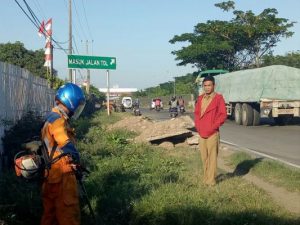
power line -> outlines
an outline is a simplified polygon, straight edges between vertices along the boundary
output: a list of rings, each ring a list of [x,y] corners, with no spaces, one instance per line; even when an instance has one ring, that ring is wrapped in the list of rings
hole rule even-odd
[[[79,36],[79,39],[82,39],[82,37],[78,29],[77,28],[76,24],[73,22],[73,26],[75,29],[75,33],[76,31],[77,36]],[[64,3],[67,10],[68,10],[68,4],[67,6],[68,2],[67,4],[66,0],[64,0]]]
[[[76,12],[77,17],[76,17],[79,23],[79,25],[85,38],[86,39],[87,39],[87,35],[86,35],[82,25],[80,17],[78,12],[77,9],[75,1],[72,1],[75,9],[75,14]]]
[[[41,15],[42,13],[43,18],[46,18],[46,14],[45,14],[43,9],[42,8],[39,3],[39,0],[35,0],[33,1],[35,6],[36,6],[37,10],[40,11]]]
[[[26,1],[27,0],[23,0],[26,6],[32,17],[33,18],[31,18],[20,4],[17,0],[15,0],[16,3],[26,16],[37,29],[39,29],[41,25],[41,23],[35,14]],[[55,49],[58,49],[62,50],[67,54],[66,50],[53,38],[52,37],[53,42],[59,47]],[[45,36],[47,35],[43,33],[44,37]]]
[[[86,14],[86,11],[83,0],[82,0],[82,4],[83,6],[85,19],[87,26],[89,34],[92,40],[93,40],[93,38],[89,25]]]
[[[34,21],[37,27],[38,25],[39,27],[40,22],[37,18],[32,10],[26,1],[27,0],[23,0],[23,2],[24,2],[26,6]]]
[[[72,36],[72,37],[75,47],[76,50],[78,55],[79,55],[79,52],[77,46],[76,41],[74,36]]]
[[[26,1],[27,0],[23,0],[23,1],[25,4],[32,17],[35,21],[37,26],[40,27],[41,23],[40,21],[31,8]],[[60,44],[65,44],[69,42],[69,40],[62,42],[61,42],[54,40],[55,43]],[[53,37],[52,40],[54,39]]]

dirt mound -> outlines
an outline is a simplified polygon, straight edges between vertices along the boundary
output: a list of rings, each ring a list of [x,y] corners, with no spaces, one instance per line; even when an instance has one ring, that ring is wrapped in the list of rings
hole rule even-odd
[[[185,138],[193,136],[191,129],[194,127],[194,123],[192,119],[188,116],[183,116],[168,120],[159,122],[153,121],[146,117],[134,117],[130,116],[132,117],[127,117],[111,126],[111,129],[118,128],[124,128],[128,130],[137,132],[139,135],[135,139],[135,141],[140,142],[162,142],[165,140],[172,138]]]

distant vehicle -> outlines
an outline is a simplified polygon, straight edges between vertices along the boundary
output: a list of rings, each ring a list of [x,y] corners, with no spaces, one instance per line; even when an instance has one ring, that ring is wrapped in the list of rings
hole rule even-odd
[[[238,71],[223,74],[215,77],[216,85],[216,92],[221,93],[224,97],[228,116],[235,120],[236,124],[247,126],[256,126],[260,124],[260,118],[273,118],[276,123],[280,125],[283,125],[294,117],[300,117],[300,93],[299,89],[300,79],[300,69],[281,65],[274,65],[265,67]],[[200,94],[202,90],[202,84],[200,74],[197,79]]]
[[[123,97],[122,100],[122,105],[123,105],[125,109],[132,109],[133,104],[132,99],[131,97]]]
[[[198,95],[201,95],[203,90],[202,85],[202,83],[205,77],[210,76],[216,76],[227,73],[230,71],[219,69],[212,69],[214,70],[209,70],[201,71],[197,77],[195,81],[196,85],[197,83],[196,88],[194,94],[195,99],[197,99]]]
[[[161,99],[159,98],[155,98],[151,100],[150,106],[150,110],[155,109],[157,111],[159,111],[163,109],[163,103]]]

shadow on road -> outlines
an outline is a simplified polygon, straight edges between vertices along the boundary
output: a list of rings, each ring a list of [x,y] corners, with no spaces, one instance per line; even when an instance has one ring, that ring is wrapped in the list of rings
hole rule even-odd
[[[298,117],[294,117],[296,118],[288,118],[284,121],[282,121],[282,123],[277,124],[273,118],[261,118],[260,123],[262,125],[268,125],[272,127],[275,126],[293,126],[297,125],[300,126],[300,118]]]
[[[229,179],[235,177],[243,176],[249,173],[250,169],[254,167],[257,164],[263,160],[263,158],[255,158],[257,159],[249,160],[245,160],[238,164],[233,172],[229,173],[223,174],[218,175],[216,179],[218,183],[223,181],[227,179]]]

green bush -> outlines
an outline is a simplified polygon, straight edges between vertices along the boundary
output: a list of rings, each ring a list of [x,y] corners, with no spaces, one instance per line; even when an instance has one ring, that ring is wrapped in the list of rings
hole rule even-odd
[[[13,164],[13,159],[15,154],[21,150],[21,144],[25,142],[30,141],[34,138],[38,139],[40,136],[40,132],[43,124],[43,120],[41,116],[38,115],[31,111],[28,111],[22,118],[16,122],[17,123],[9,128],[9,129],[5,131],[4,136],[2,139],[3,143],[4,151],[5,156],[7,157],[10,168]]]
[[[27,182],[23,179],[16,177],[13,170],[9,170],[0,175],[0,222],[2,218],[9,225],[37,225],[39,224],[42,212],[42,207],[40,191],[40,185],[36,182],[33,183]]]

